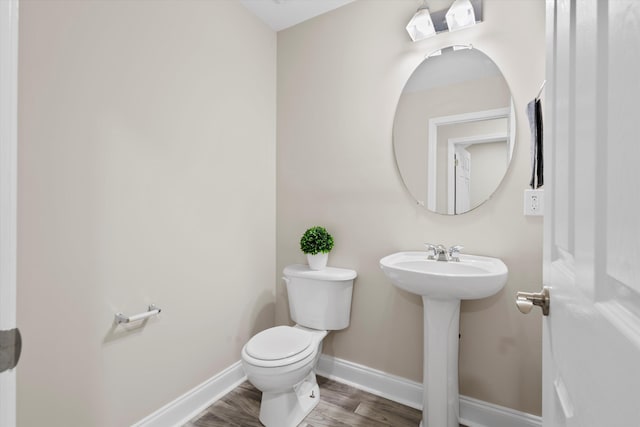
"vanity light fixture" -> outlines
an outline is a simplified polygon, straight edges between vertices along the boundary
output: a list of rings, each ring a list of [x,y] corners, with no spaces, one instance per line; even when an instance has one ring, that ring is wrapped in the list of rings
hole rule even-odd
[[[446,14],[446,20],[449,31],[453,31],[475,25],[476,21],[475,12],[470,0],[455,0],[449,9]]]
[[[429,10],[426,5],[426,0],[424,0],[422,5],[416,12],[407,25],[406,29],[410,36],[413,42],[419,41],[436,34],[436,32]]]
[[[451,5],[447,8],[430,11],[429,6],[436,7],[435,4],[442,6],[442,2],[429,4],[429,0],[422,0],[422,3],[406,27],[406,29],[414,43],[445,31],[453,31],[473,26],[477,23],[482,21],[482,0],[450,0],[444,2]]]

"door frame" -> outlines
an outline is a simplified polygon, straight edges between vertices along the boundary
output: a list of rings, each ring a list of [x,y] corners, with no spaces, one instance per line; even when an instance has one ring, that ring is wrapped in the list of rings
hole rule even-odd
[[[437,155],[438,127],[445,125],[503,118],[508,118],[509,138],[508,142],[509,146],[509,155],[512,156],[515,139],[515,113],[512,99],[509,107],[479,111],[431,118],[428,122],[428,139],[427,170],[427,208],[432,211],[436,212],[437,186]]]
[[[0,330],[9,330],[16,327],[16,286],[17,254],[17,112],[18,46],[18,16],[19,0],[2,0],[0,4],[0,91],[1,95],[0,100]],[[0,373],[0,426],[16,426],[16,368]]]
[[[448,146],[447,175],[448,183],[447,190],[448,197],[447,212],[449,214],[455,214],[454,204],[455,198],[455,191],[453,191],[455,180],[455,168],[454,161],[455,151],[458,145],[469,146],[476,144],[490,143],[506,141],[508,148],[507,156],[505,158],[506,164],[508,167],[511,154],[511,148],[509,142],[509,132],[501,132],[499,133],[484,135],[476,135],[467,137],[453,138],[448,139]]]

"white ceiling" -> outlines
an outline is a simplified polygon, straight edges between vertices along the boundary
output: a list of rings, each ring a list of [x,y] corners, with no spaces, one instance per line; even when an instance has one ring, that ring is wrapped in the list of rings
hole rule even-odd
[[[284,29],[352,2],[353,0],[240,0],[241,3],[262,20],[270,27],[276,31]]]

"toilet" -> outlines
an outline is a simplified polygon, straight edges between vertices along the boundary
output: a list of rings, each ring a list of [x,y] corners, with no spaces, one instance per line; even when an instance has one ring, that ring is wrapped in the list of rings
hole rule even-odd
[[[259,419],[265,427],[296,427],[313,409],[318,404],[320,396],[315,374],[315,369],[321,353],[323,340],[331,330],[340,330],[349,326],[353,284],[357,275],[356,271],[340,268],[328,267],[322,270],[312,270],[306,265],[289,265],[283,271],[288,294],[290,314],[296,326],[278,326],[262,331],[251,338],[242,349],[242,366],[248,379],[262,394]]]

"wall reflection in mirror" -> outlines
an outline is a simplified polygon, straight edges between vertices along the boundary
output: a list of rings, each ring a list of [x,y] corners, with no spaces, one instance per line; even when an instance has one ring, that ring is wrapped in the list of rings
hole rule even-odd
[[[510,90],[501,72],[492,60],[478,49],[467,46],[458,46],[441,50],[427,57],[411,75],[401,94],[396,111],[393,132],[393,146],[398,169],[406,187],[419,204],[434,212],[445,214],[460,214],[470,211],[488,200],[503,180],[511,160],[515,138],[515,121]]]

